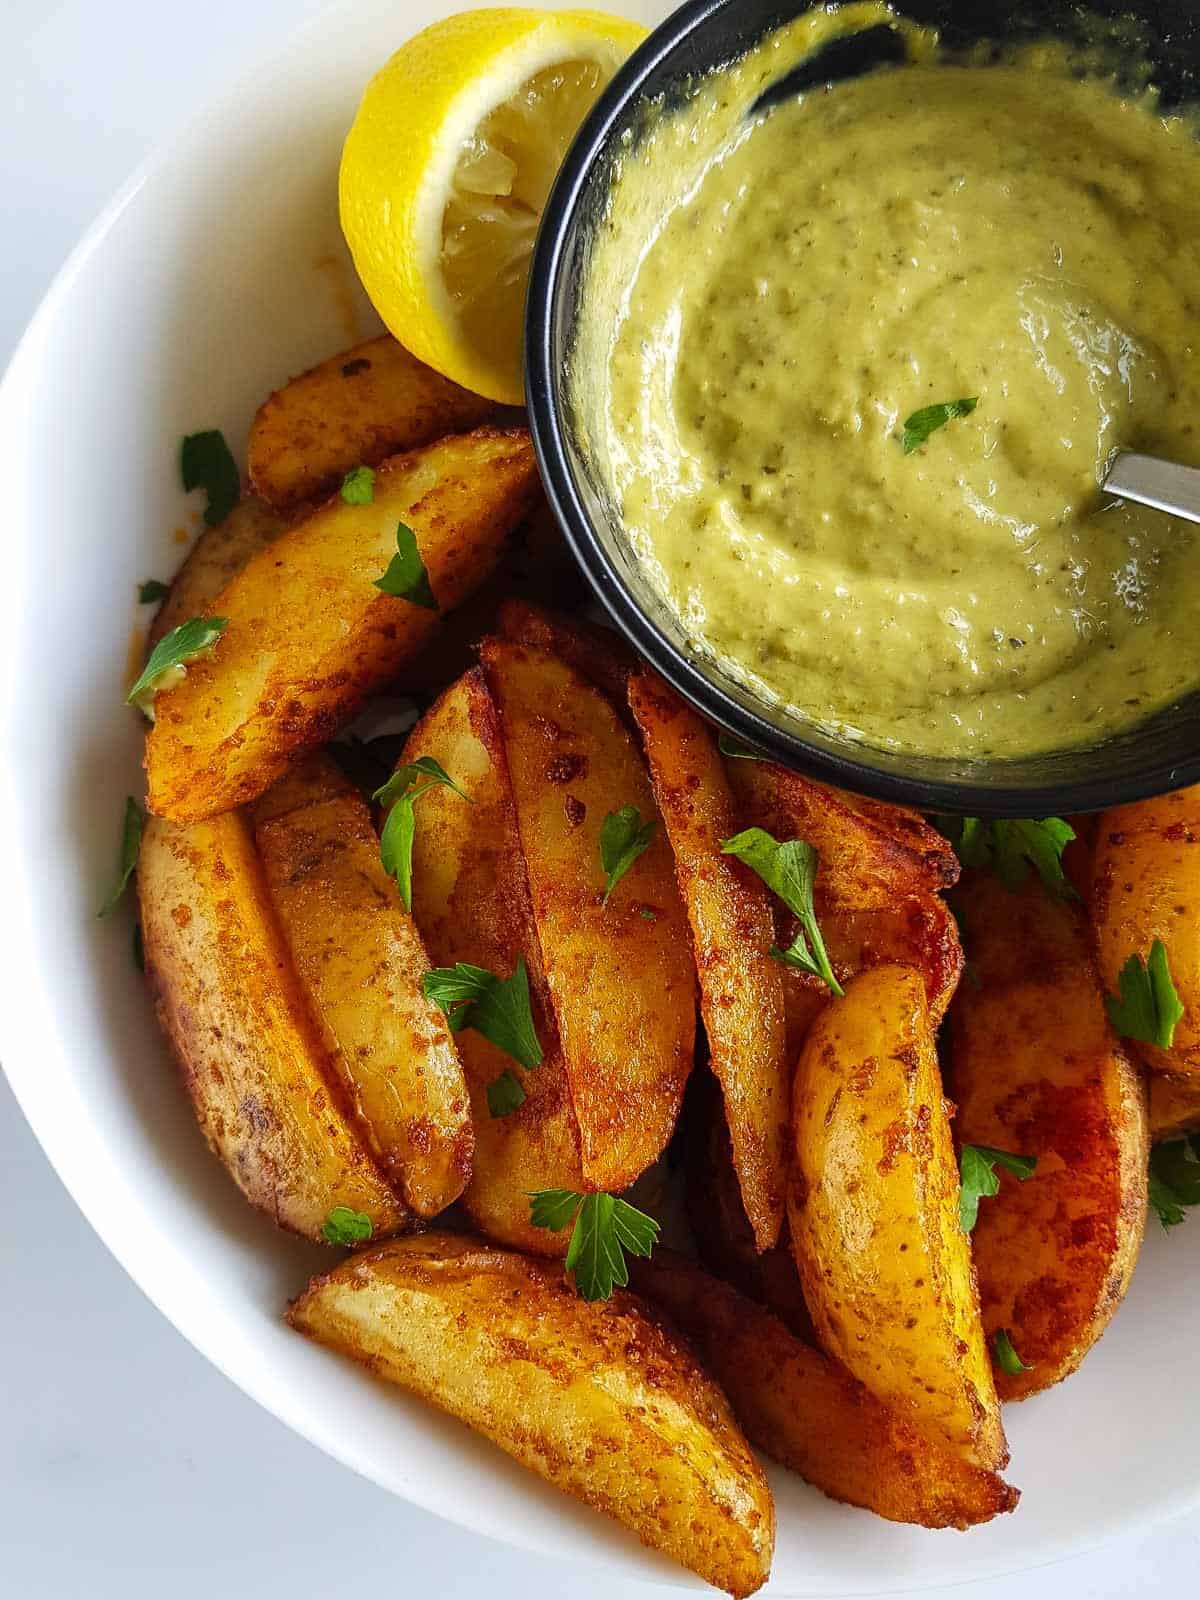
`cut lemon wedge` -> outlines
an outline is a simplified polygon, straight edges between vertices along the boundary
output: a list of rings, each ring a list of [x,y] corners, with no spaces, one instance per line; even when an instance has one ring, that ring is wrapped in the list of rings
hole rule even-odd
[[[433,25],[402,46],[368,85],[343,149],[339,184],[342,227],[363,285],[389,331],[421,360],[469,390],[506,404],[523,402],[522,343],[525,288],[539,221],[560,164],[583,118],[614,72],[647,32],[641,25],[597,12],[501,9],[465,12]]]

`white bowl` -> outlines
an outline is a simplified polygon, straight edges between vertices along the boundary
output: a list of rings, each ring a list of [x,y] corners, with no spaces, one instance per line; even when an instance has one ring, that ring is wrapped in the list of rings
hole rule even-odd
[[[5,575],[12,611],[3,635],[5,699],[0,825],[7,861],[7,958],[0,968],[0,1056],[31,1125],[78,1204],[125,1268],[179,1330],[247,1392],[318,1446],[404,1498],[497,1539],[674,1583],[689,1581],[617,1530],[550,1491],[461,1428],[290,1334],[279,1313],[324,1254],[281,1235],[248,1209],[202,1143],[162,1045],[131,958],[128,914],[104,924],[94,914],[112,879],[124,795],[139,791],[140,724],[121,702],[132,635],[145,623],[133,600],[137,580],[169,576],[183,551],[172,530],[196,520],[177,483],[177,443],[183,433],[215,425],[240,442],[258,401],[282,379],[375,329],[340,244],[334,194],[339,144],[365,80],[407,33],[453,8],[441,0],[346,0],[213,104],[120,193],[71,258],[38,313],[0,391],[0,480],[6,484]],[[1200,1366],[1192,1353],[1200,1312],[1200,1217],[1165,1239],[1154,1222],[1130,1297],[1080,1374],[1052,1393],[1007,1412],[1013,1479],[1025,1493],[1016,1515],[965,1535],[902,1529],[831,1503],[788,1474],[773,1472],[780,1527],[772,1595],[878,1594],[1002,1574],[1053,1560],[1200,1500]],[[652,22],[667,9],[651,2],[637,11]],[[31,1251],[46,1244],[26,1217]]]

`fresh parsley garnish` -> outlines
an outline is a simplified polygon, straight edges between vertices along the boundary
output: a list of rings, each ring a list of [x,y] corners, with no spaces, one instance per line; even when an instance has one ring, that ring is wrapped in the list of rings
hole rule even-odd
[[[902,438],[902,448],[905,455],[913,453],[936,431],[952,420],[966,416],[975,410],[979,402],[979,396],[935,404],[919,409],[906,419]]]
[[[123,817],[118,877],[112,890],[98,913],[99,917],[106,918],[113,912],[125,893],[136,868],[145,822],[145,814],[132,796],[127,796]]]
[[[351,469],[345,474],[340,489],[341,498],[350,505],[361,506],[373,503],[376,475],[373,469],[366,465],[360,465]]]
[[[164,636],[154,648],[145,667],[127,695],[127,703],[137,705],[150,721],[154,721],[153,700],[158,692],[172,687],[184,678],[187,666],[199,655],[213,646],[228,624],[226,618],[191,618]]]
[[[970,1234],[977,1224],[980,1198],[994,1196],[999,1192],[1000,1182],[996,1167],[1002,1167],[1022,1182],[1033,1175],[1038,1163],[1036,1157],[1018,1155],[993,1148],[967,1144],[962,1147],[960,1159],[960,1176],[961,1182],[959,1207],[960,1225],[964,1233]]]
[[[993,1337],[993,1346],[996,1360],[1003,1372],[1010,1376],[1016,1376],[1024,1372],[1033,1370],[1032,1366],[1023,1362],[1014,1347],[1008,1330],[998,1329]]]
[[[755,751],[726,733],[721,733],[718,738],[718,747],[721,754],[728,758],[755,761],[761,761],[767,759]]]
[[[1151,1149],[1149,1164],[1149,1200],[1164,1230],[1169,1230],[1183,1222],[1185,1209],[1200,1205],[1200,1137],[1192,1137],[1158,1143]]]
[[[520,1081],[511,1069],[506,1069],[500,1076],[487,1085],[486,1096],[490,1116],[494,1119],[501,1118],[517,1111],[526,1100],[526,1093]]]
[[[533,1022],[528,976],[523,958],[518,958],[513,974],[505,980],[483,968],[464,963],[427,972],[423,979],[424,994],[442,1008],[454,1033],[470,1026],[525,1068],[532,1069],[542,1064],[543,1054]]]
[[[1118,975],[1119,999],[1106,995],[1105,1002],[1109,1018],[1115,1030],[1123,1037],[1148,1043],[1167,1050],[1172,1045],[1176,1026],[1185,1012],[1171,977],[1166,949],[1161,940],[1155,939],[1146,962],[1136,953],[1130,956]]]
[[[169,591],[169,586],[156,579],[147,579],[140,584],[138,590],[138,599],[140,604],[150,604],[162,600]]]
[[[800,925],[792,944],[786,951],[772,946],[770,954],[776,960],[819,977],[837,997],[845,993],[833,972],[815,914],[813,891],[819,860],[818,852],[803,840],[780,842],[762,828],[752,827],[723,842],[721,851],[735,856],[751,868],[797,917]]]
[[[1070,825],[1061,818],[989,820],[977,817],[940,816],[934,819],[938,830],[953,844],[960,863],[966,868],[992,868],[1006,888],[1014,892],[1023,886],[1031,869],[1036,870],[1048,891],[1060,898],[1077,899],[1078,895],[1063,872],[1062,859],[1066,847],[1076,836]]]
[[[412,910],[412,855],[415,832],[415,802],[431,788],[443,784],[469,802],[470,798],[434,758],[421,757],[397,770],[371,797],[388,810],[380,840],[380,854],[385,871],[396,879],[406,910]],[[419,782],[423,776],[429,781]]]
[[[639,916],[646,921],[653,922],[657,920],[657,914],[649,907],[644,905],[639,908]]]
[[[352,1208],[338,1205],[331,1209],[322,1227],[322,1233],[327,1242],[336,1245],[349,1247],[369,1240],[374,1232],[371,1220],[367,1215]]]
[[[621,1199],[605,1193],[582,1194],[567,1190],[548,1190],[530,1194],[530,1220],[533,1226],[556,1232],[575,1222],[565,1261],[566,1270],[574,1274],[577,1292],[586,1301],[608,1300],[614,1287],[628,1284],[627,1253],[648,1258],[657,1242],[660,1230],[658,1222]]]
[[[410,527],[400,521],[397,526],[397,554],[393,556],[383,577],[375,582],[375,586],[386,594],[400,598],[425,609],[437,610],[437,602],[431,587],[427,571],[420,555],[415,535]]]
[[[629,804],[606,816],[601,828],[599,843],[601,866],[606,875],[606,884],[602,903],[606,906],[615,887],[651,843],[658,826],[657,820],[653,819],[643,823],[637,807]]]
[[[237,505],[240,497],[240,476],[237,464],[220,430],[210,430],[187,436],[182,441],[180,463],[183,486],[187,492],[200,488],[206,493],[207,501],[204,517],[205,525],[214,526],[222,522]]]

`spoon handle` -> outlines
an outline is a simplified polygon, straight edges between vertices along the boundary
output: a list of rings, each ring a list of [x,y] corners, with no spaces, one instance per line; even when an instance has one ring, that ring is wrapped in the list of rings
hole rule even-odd
[[[1200,524],[1200,469],[1133,452],[1122,452],[1116,458],[1103,486],[1106,492],[1121,499],[1130,500]]]

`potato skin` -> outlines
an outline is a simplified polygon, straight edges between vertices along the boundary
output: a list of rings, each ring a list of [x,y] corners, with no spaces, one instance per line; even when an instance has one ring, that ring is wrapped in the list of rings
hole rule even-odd
[[[1149,1078],[1149,1130],[1151,1142],[1156,1142],[1173,1139],[1200,1130],[1200,1081],[1193,1078],[1176,1078],[1156,1073]]]
[[[599,838],[606,815],[634,804],[643,820],[658,819],[653,794],[639,751],[606,698],[561,660],[545,651],[493,637],[482,644],[481,662],[499,717],[544,969],[558,1024],[571,1098],[579,1128],[586,1187],[612,1192],[624,1190],[663,1152],[675,1125],[694,1052],[696,982],[686,919],[675,881],[670,847],[661,827],[605,904]]]
[[[388,461],[378,472],[373,505],[351,507],[337,495],[258,554],[231,580],[212,606],[229,624],[213,649],[192,664],[182,682],[158,695],[145,755],[150,810],[180,821],[196,821],[256,798],[301,755],[332,737],[368,695],[383,684],[440,629],[440,614],[375,588],[395,553],[397,522],[411,526],[442,613],[455,608],[487,575],[540,491],[528,432],[479,430]]]
[[[1154,1070],[1200,1079],[1200,785],[1105,812],[1099,820],[1094,839],[1091,870],[1090,911],[1102,983],[1109,994],[1119,994],[1119,972],[1132,954],[1146,958],[1155,939],[1161,939],[1167,951],[1171,976],[1184,1010],[1169,1050],[1139,1041],[1130,1041],[1132,1049]]]
[[[726,1399],[667,1325],[632,1294],[618,1290],[607,1303],[591,1305],[578,1298],[556,1268],[461,1237],[434,1234],[362,1251],[311,1285],[289,1310],[292,1326],[458,1417],[551,1483],[629,1527],[645,1542],[736,1597],[751,1594],[767,1579],[773,1546],[774,1512],[766,1479],[737,1428]]]
[[[856,973],[884,964],[906,965],[921,970],[935,1021],[942,1018],[958,983],[964,962],[957,927],[940,894],[958,878],[958,863],[950,844],[916,813],[897,806],[853,796],[767,762],[730,759],[726,765],[742,814],[742,826],[759,825],[780,840],[803,839],[816,849],[821,860],[815,886],[815,906],[831,963],[842,984]],[[830,992],[821,980],[792,968],[783,972],[789,1059],[794,1061],[814,1020],[830,1002]],[[777,941],[785,949],[796,933],[795,918],[776,905]]]
[[[534,1025],[545,1056],[540,1067],[527,1073],[473,1028],[460,1031],[457,1042],[470,1096],[475,1137],[472,1174],[461,1203],[478,1228],[490,1238],[540,1255],[563,1256],[570,1237],[530,1225],[529,1193],[546,1188],[584,1189],[578,1131],[571,1103],[553,1009],[545,981],[496,711],[478,668],[449,688],[410,733],[401,761],[433,756],[471,797],[469,803],[444,786],[428,790],[417,805],[413,860],[413,914],[433,966],[452,966],[461,960],[507,977],[522,957],[528,970]],[[490,1117],[486,1086],[508,1070],[515,1072],[528,1097],[519,1109],[505,1118]]]
[[[226,585],[257,553],[275,541],[289,526],[289,519],[254,497],[245,497],[219,525],[204,528],[176,575],[154,618],[147,637],[147,655],[165,634],[194,617],[215,614],[213,603]]]
[[[806,1300],[822,1345],[884,1402],[896,1408],[921,1430],[941,1437],[973,1465],[996,1471],[1008,1459],[967,1238],[958,1221],[959,1175],[934,1047],[933,1028],[921,973],[894,965],[864,971],[847,985],[845,996],[824,1010],[807,1037],[793,1087],[793,1148],[788,1210],[792,1245]]]
[[[670,1316],[728,1395],[734,1413],[751,1443],[834,1499],[872,1511],[887,1520],[937,1528],[966,1529],[1014,1509],[1020,1496],[994,1473],[966,1463],[952,1447],[919,1431],[902,1413],[877,1400],[844,1367],[789,1330],[779,1318],[677,1254],[660,1248],[650,1260],[632,1263],[633,1287]]]
[[[249,474],[257,494],[270,506],[288,508],[334,491],[344,474],[357,465],[376,466],[391,455],[414,449],[445,436],[477,428],[496,415],[496,405],[460,388],[420,362],[389,335],[379,336],[332,357],[294,378],[261,405],[251,426],[248,447]]]
[[[790,1091],[782,966],[768,954],[774,942],[774,919],[764,883],[741,862],[721,851],[722,842],[740,831],[737,813],[715,734],[656,674],[645,668],[630,679],[629,702],[640,730],[656,796],[674,855],[676,877],[690,925],[712,1069],[721,1085],[742,1201],[760,1252],[777,1245],[784,1215],[785,1157]]]
[[[367,1213],[380,1236],[412,1225],[411,1215],[386,1183],[351,1122],[330,1060],[301,994],[277,928],[245,816],[233,813],[188,827],[149,818],[141,845],[138,880],[147,973],[160,1021],[172,1045],[204,1135],[250,1202],[281,1226],[317,1241],[330,1210],[339,1204]]]
[[[1011,1376],[996,1367],[996,1387],[1002,1400],[1019,1399],[1043,1390],[1075,1370],[1119,1305],[1132,1275],[1145,1227],[1148,1149],[1145,1095],[1140,1073],[1109,1027],[1085,916],[1076,904],[1049,896],[1036,876],[1013,894],[990,872],[967,872],[954,897],[963,910],[974,982],[963,984],[949,1012],[950,1090],[959,1107],[954,1129],[959,1143],[981,1145],[1038,1158],[1036,1173],[1022,1183],[1000,1170],[1001,1193],[982,1200],[972,1243],[985,1331],[1007,1330],[1028,1371]]]
[[[311,756],[253,807],[255,839],[273,905],[298,976],[366,1142],[391,1183],[420,1217],[434,1217],[459,1197],[469,1176],[473,1141],[468,1095],[458,1052],[442,1011],[422,993],[422,978],[431,965],[414,924],[380,858],[380,845],[366,804],[328,756]]]

